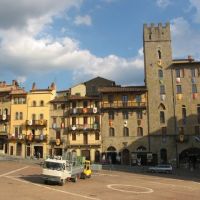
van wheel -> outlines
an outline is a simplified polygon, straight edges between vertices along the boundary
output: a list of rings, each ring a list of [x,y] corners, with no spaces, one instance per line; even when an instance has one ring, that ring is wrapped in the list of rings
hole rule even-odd
[[[65,179],[63,179],[61,180],[59,185],[62,186],[65,184]]]
[[[77,182],[77,178],[78,180],[77,175],[73,178],[72,179],[72,180],[74,183]]]
[[[85,179],[86,177],[86,176],[83,172],[81,175],[81,179]]]

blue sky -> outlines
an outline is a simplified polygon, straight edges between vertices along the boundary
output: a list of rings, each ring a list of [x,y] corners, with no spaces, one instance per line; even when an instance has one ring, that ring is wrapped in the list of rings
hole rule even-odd
[[[200,57],[200,0],[89,0],[62,0],[58,1],[52,0],[18,0],[18,4],[14,4],[12,0],[0,0],[0,81],[6,80],[9,84],[13,79],[17,79],[28,90],[35,81],[38,88],[46,88],[51,82],[55,81],[58,90],[66,89],[80,82],[99,76],[114,80],[119,84],[126,85],[142,85],[144,78],[143,60],[142,47],[143,43],[142,39],[143,24],[157,23],[161,22],[164,24],[169,21],[171,25],[173,56],[175,58],[184,58],[191,54],[197,61]]]

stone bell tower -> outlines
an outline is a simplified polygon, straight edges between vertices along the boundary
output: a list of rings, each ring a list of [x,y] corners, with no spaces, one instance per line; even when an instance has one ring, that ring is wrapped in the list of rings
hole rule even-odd
[[[174,110],[173,87],[171,69],[170,67],[172,63],[171,34],[170,36],[170,24],[163,25],[160,23],[157,25],[152,24],[149,26],[145,24],[143,30],[143,42],[144,54],[145,76],[145,83],[148,90],[148,121],[150,141],[150,150],[158,154],[158,158],[172,156],[175,147],[174,140],[175,129],[174,120]],[[164,153],[160,153],[163,151]]]

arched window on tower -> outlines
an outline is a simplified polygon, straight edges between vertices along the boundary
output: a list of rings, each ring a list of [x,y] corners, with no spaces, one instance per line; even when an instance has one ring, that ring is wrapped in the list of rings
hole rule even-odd
[[[158,50],[158,58],[161,59],[162,55],[161,57],[161,52],[162,51]]]

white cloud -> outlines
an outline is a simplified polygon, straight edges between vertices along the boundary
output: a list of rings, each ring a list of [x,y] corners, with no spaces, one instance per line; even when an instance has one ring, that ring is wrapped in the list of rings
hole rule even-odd
[[[181,17],[180,17],[173,20],[172,21],[171,29],[172,35],[172,39],[173,53],[174,57],[178,57],[180,58],[185,57],[185,58],[189,55],[191,55],[196,58],[199,59],[200,57],[200,48],[199,50],[200,44],[200,32],[192,27],[188,21]]]
[[[78,25],[84,25],[88,26],[92,25],[92,20],[90,16],[88,15],[84,15],[86,16],[76,16],[75,20],[74,21],[75,24]]]
[[[89,51],[85,49],[81,49],[79,45],[79,41],[69,37],[57,38],[47,34],[44,30],[44,28],[52,23],[55,16],[59,16],[63,11],[72,7],[77,7],[81,5],[82,0],[64,0],[60,1],[50,0],[39,1],[25,0],[19,0],[15,6],[14,5],[12,0],[0,0],[0,15],[1,19],[5,19],[0,22],[0,60],[1,74],[7,74],[10,72],[16,75],[21,82],[24,82],[29,75],[35,76],[38,74],[36,73],[43,74],[57,71],[68,70],[72,71],[74,76],[73,79],[78,81],[86,78],[90,78],[96,76],[101,76],[115,80],[126,84],[130,83],[143,84],[143,59],[141,49],[136,57],[129,59],[121,58],[114,55],[109,55],[105,57],[98,57],[94,55]],[[79,22],[89,26],[92,22],[89,16],[86,16],[82,22],[79,18]],[[40,35],[39,40],[36,36]],[[61,30],[65,32],[66,28]]]
[[[173,2],[170,0],[156,0],[157,7],[158,6],[162,8],[165,8],[171,4]]]
[[[200,23],[200,1],[198,0],[189,0],[190,4],[190,9],[194,8],[196,12],[195,11],[194,17],[194,21],[198,23]]]

